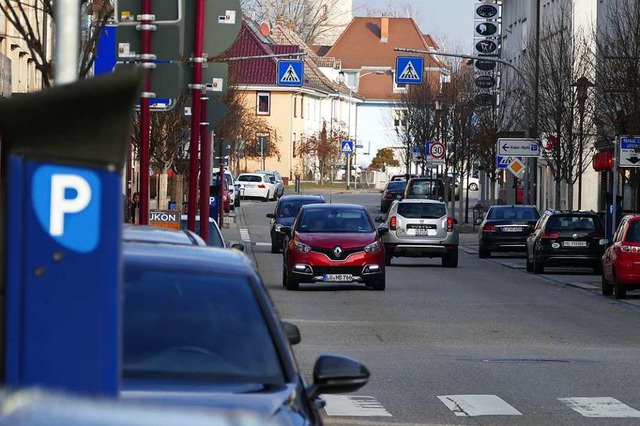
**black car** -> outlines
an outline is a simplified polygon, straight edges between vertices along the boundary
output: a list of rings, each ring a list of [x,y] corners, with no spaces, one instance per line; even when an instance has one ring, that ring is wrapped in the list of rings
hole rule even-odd
[[[405,190],[407,181],[405,180],[396,180],[387,182],[381,196],[380,211],[385,214],[389,209],[390,206],[393,201],[399,198],[402,198]]]
[[[274,213],[267,214],[266,217],[271,219],[270,233],[271,237],[271,253],[279,253],[283,248],[284,239],[285,235],[280,231],[283,226],[291,226],[293,221],[303,205],[310,204],[320,204],[325,203],[325,199],[319,195],[288,195],[280,198],[274,209]]]
[[[496,205],[490,207],[484,219],[479,228],[478,239],[479,247],[478,254],[480,258],[486,258],[490,256],[492,252],[526,252],[526,240],[534,228],[540,216],[539,212],[535,206],[531,205]]]
[[[527,251],[526,268],[528,272],[543,273],[546,266],[576,266],[592,268],[595,274],[601,274],[601,259],[604,253],[605,247],[599,243],[605,234],[603,223],[599,215],[595,212],[577,211],[554,211],[545,211],[533,232],[527,240]]]
[[[442,178],[418,177],[416,178],[412,178],[407,182],[403,198],[406,199],[415,199],[424,198],[437,200],[441,198],[444,199],[445,191],[445,184]]]
[[[370,373],[365,366],[352,359],[335,355],[323,355],[315,362],[312,385],[307,385],[297,366],[290,345],[300,342],[300,333],[295,325],[281,322],[266,288],[247,257],[238,251],[206,247],[184,246],[177,249],[172,245],[124,243],[123,248],[124,277],[122,289],[123,310],[122,337],[123,341],[121,397],[129,400],[195,406],[202,408],[243,409],[264,415],[276,424],[307,425],[321,425],[317,399],[320,394],[355,391],[367,383]]]

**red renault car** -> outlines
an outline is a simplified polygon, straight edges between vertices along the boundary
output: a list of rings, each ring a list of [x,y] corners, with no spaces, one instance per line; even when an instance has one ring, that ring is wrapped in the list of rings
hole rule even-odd
[[[288,236],[284,247],[283,285],[289,290],[298,290],[300,282],[313,283],[335,282],[342,283],[362,283],[375,290],[385,290],[385,255],[380,236],[389,231],[384,227],[376,228],[364,206],[347,204],[309,204],[302,207],[291,227],[282,227],[281,232]]]
[[[612,239],[612,243],[606,250],[602,258],[602,295],[611,295],[615,293],[616,299],[625,299],[627,290],[640,289],[640,215],[628,215],[623,217]]]

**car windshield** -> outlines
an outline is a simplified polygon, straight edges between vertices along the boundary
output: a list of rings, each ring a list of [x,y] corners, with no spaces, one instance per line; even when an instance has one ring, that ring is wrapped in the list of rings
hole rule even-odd
[[[204,272],[164,269],[160,265],[134,264],[125,264],[123,323],[123,377],[128,378],[196,380],[218,383],[223,382],[279,384],[284,380],[277,352],[265,319],[247,278],[226,274],[213,274],[209,271]]]
[[[296,230],[299,232],[342,233],[369,233],[374,232],[373,224],[365,211],[358,209],[316,209],[314,210],[304,211],[301,216]]]
[[[219,247],[224,248],[225,244],[223,240],[214,223],[210,222],[209,225],[209,239],[207,243],[208,246]],[[200,221],[196,219],[195,228],[195,233],[200,235]],[[187,229],[187,221],[182,219],[181,224],[181,229]]]
[[[397,209],[397,213],[406,218],[438,218],[446,216],[446,206],[442,203],[409,203],[399,202]]]
[[[532,207],[519,207],[515,206],[513,207],[494,207],[490,209],[487,215],[487,219],[494,220],[529,220],[534,221],[538,219],[539,217],[538,211]]]
[[[406,181],[390,181],[387,186],[387,190],[391,191],[394,190],[404,190],[406,186]]]
[[[310,204],[315,204],[319,203],[319,200],[307,199],[309,200],[287,200],[286,202],[282,202],[279,206],[277,215],[280,217],[295,217],[298,213],[303,205]]]

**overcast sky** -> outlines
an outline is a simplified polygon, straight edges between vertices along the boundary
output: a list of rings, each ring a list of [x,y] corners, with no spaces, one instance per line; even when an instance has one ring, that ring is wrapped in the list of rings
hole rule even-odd
[[[472,54],[473,46],[474,20],[474,5],[478,0],[357,0],[353,0],[354,16],[364,16],[366,7],[386,9],[390,3],[399,10],[404,5],[408,5],[417,12],[417,24],[424,33],[431,34],[436,40],[443,51]]]

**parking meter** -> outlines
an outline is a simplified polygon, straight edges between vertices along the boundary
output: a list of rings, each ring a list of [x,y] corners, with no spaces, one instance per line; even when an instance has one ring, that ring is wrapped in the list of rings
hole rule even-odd
[[[130,124],[134,103],[140,92],[142,75],[138,69],[104,76],[0,101],[0,119],[2,183],[1,227],[3,312],[1,316],[6,334],[2,339],[4,356],[3,381],[9,387],[40,386],[93,395],[117,395],[119,382],[120,332],[121,229],[123,221],[122,171],[130,138]]]

